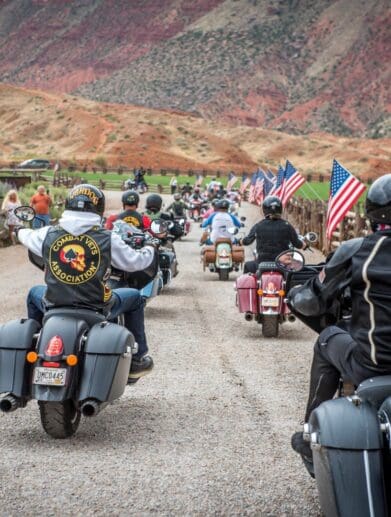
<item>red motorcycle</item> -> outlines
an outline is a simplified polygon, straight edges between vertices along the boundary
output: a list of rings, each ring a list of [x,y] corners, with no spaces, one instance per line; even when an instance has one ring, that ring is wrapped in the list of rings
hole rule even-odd
[[[262,336],[267,337],[278,337],[280,324],[286,321],[294,322],[296,318],[291,312],[286,302],[286,296],[289,289],[295,285],[302,284],[309,278],[319,273],[323,266],[309,266],[304,269],[304,256],[296,250],[289,250],[279,255],[274,262],[261,262],[258,267],[257,274],[248,273],[240,276],[236,281],[235,287],[236,293],[236,303],[240,313],[244,313],[246,322],[254,320],[262,326]],[[309,242],[315,242],[318,236],[310,231],[304,238]]]

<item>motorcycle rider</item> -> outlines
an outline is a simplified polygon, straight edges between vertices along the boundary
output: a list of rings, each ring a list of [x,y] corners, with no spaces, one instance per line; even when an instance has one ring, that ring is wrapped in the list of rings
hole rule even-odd
[[[303,240],[301,240],[292,225],[281,217],[283,208],[281,200],[276,196],[267,196],[262,204],[262,208],[265,218],[253,226],[247,236],[242,239],[240,243],[245,246],[250,244],[256,240],[257,259],[252,261],[247,261],[244,266],[244,273],[256,273],[259,262],[273,262],[278,255],[289,248],[292,244],[295,248],[306,249],[307,245]]]
[[[234,226],[241,229],[242,224],[236,217],[228,213],[229,205],[229,201],[224,199],[215,203],[215,212],[210,215],[207,219],[203,221],[201,228],[211,227],[211,233],[206,243],[209,244],[213,244],[218,239],[223,238],[230,239],[232,243],[236,241],[235,236],[228,232],[228,229]]]
[[[327,314],[333,301],[348,287],[350,288],[352,313],[347,329],[342,323],[327,327],[320,333],[315,345],[310,380],[309,394],[305,416],[306,423],[312,411],[324,401],[332,398],[337,390],[340,378],[348,380],[356,386],[366,379],[374,376],[391,374],[391,349],[390,345],[391,323],[391,305],[390,301],[391,281],[390,257],[391,253],[391,174],[387,174],[376,180],[369,189],[366,200],[366,214],[371,223],[372,233],[365,237],[352,239],[341,244],[327,263],[319,276],[307,281],[304,285],[293,288],[289,294],[289,304],[295,312],[309,318]],[[292,436],[292,448],[311,462],[312,452],[308,442],[304,442],[302,433],[298,432]]]
[[[202,194],[201,191],[200,187],[195,187],[193,193],[190,197],[189,199],[189,203],[201,203],[205,201],[205,199]]]
[[[137,228],[144,230],[150,228],[151,220],[148,216],[140,214],[137,210],[139,203],[140,198],[138,193],[133,190],[128,190],[123,193],[122,198],[123,211],[118,214],[113,214],[108,217],[105,224],[106,229],[112,230],[114,221],[119,219],[124,221],[132,225]]]
[[[119,314],[124,314],[125,326],[133,334],[138,345],[138,352],[133,357],[129,374],[129,382],[134,381],[151,371],[153,367],[153,360],[149,355],[144,326],[144,302],[137,289],[123,288],[111,290],[106,284],[111,266],[130,272],[156,269],[157,255],[154,247],[148,245],[138,251],[132,249],[123,242],[119,235],[101,228],[101,220],[105,205],[105,198],[103,192],[93,185],[82,184],[71,188],[65,201],[65,209],[57,226],[48,226],[35,230],[19,227],[17,233],[19,241],[35,254],[44,260],[46,285],[32,287],[27,298],[28,317],[41,323],[45,309],[56,306],[88,307],[101,312],[111,319],[115,319]]]
[[[161,196],[157,194],[150,194],[146,199],[145,207],[146,209],[145,213],[149,218],[152,221],[161,218],[161,213],[162,215],[161,209],[163,204],[163,200]]]
[[[182,200],[181,194],[177,193],[173,195],[174,201],[167,207],[167,211],[173,213],[174,217],[185,217],[186,213],[185,211],[188,207],[187,203],[184,203],[186,202]]]

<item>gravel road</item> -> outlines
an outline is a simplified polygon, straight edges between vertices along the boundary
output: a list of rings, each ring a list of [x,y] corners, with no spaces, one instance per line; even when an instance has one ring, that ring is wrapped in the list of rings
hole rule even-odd
[[[83,419],[76,435],[68,440],[53,440],[41,429],[38,408],[35,402],[11,414],[0,416],[0,516],[131,515],[203,516],[207,515],[308,516],[320,515],[315,485],[290,447],[290,435],[298,428],[304,410],[314,334],[299,322],[283,324],[279,339],[262,339],[259,325],[244,320],[235,307],[234,273],[228,282],[219,282],[217,275],[203,271],[200,263],[199,228],[194,226],[191,233],[176,245],[181,272],[168,288],[146,307],[147,336],[156,367],[151,374],[126,390],[122,398],[102,411],[96,419]],[[42,281],[42,274],[28,263],[25,250],[20,246],[0,250],[0,323],[24,315],[24,300],[29,287]],[[258,209],[246,204],[240,213],[247,216],[247,229],[258,216]],[[109,193],[109,209],[118,206],[119,193]]]

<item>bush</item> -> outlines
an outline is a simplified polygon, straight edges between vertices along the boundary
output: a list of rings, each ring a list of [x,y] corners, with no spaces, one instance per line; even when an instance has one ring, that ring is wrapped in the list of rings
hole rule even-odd
[[[102,156],[97,156],[95,160],[95,164],[99,167],[103,168],[106,167],[107,169],[107,163],[106,158]]]
[[[194,175],[194,171],[192,170],[188,170],[188,175],[189,177],[193,177]]]

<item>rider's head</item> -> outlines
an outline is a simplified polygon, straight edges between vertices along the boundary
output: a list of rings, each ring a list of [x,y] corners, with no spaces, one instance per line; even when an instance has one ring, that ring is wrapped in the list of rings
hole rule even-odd
[[[95,186],[88,184],[81,184],[72,188],[67,195],[65,202],[65,209],[75,211],[90,212],[102,216],[105,208],[105,198],[103,192]]]
[[[280,199],[276,196],[267,196],[263,202],[262,207],[263,213],[265,218],[272,219],[277,219],[281,218],[282,210],[282,203]]]
[[[217,209],[221,211],[228,211],[230,205],[229,201],[225,199],[220,199],[222,200],[219,200],[217,205]]]
[[[150,210],[151,212],[156,213],[160,211],[162,206],[163,201],[161,196],[157,194],[152,194],[147,197],[146,202],[146,209]]]
[[[366,214],[370,221],[373,231],[377,231],[383,227],[380,225],[391,225],[391,174],[386,174],[377,179],[370,188],[367,195],[365,206]]]
[[[140,200],[138,193],[133,190],[128,190],[123,193],[122,198],[122,203],[124,207],[127,206],[133,207],[133,206],[137,207],[139,203],[139,198]]]
[[[194,189],[194,193],[195,193],[199,194],[201,189],[200,188],[199,186],[195,186]]]
[[[173,197],[175,201],[177,201],[181,200],[181,194],[177,193],[173,195]]]

